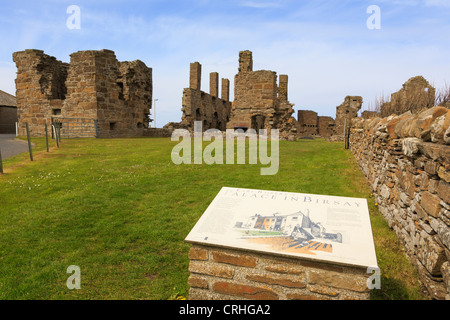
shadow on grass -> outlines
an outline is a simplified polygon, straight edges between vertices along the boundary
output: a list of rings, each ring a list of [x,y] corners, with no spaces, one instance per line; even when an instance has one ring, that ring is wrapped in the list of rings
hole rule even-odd
[[[381,288],[371,290],[370,295],[370,300],[393,300],[397,301],[404,300],[427,300],[430,298],[426,295],[424,287],[422,289],[422,295],[418,295],[417,291],[412,291],[401,281],[397,279],[383,277],[381,280]]]

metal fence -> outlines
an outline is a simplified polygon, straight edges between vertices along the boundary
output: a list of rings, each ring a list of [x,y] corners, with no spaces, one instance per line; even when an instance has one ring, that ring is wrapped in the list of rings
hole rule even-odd
[[[55,138],[55,130],[59,129],[60,138],[90,138],[98,136],[98,121],[93,119],[79,118],[70,118],[52,117],[52,125],[54,128],[52,131],[52,137]]]

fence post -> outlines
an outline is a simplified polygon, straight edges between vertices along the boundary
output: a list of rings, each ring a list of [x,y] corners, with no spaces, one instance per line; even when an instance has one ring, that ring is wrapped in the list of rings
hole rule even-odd
[[[33,157],[31,143],[29,127],[28,122],[24,123],[26,124],[27,137],[28,143],[28,147],[30,156],[30,160],[33,161]]]
[[[98,138],[98,121],[99,120],[95,119],[94,122],[95,138]]]
[[[3,174],[4,173],[3,170],[2,157],[1,152],[1,148],[0,150],[0,174]]]
[[[61,143],[61,125],[63,124],[59,123],[57,130],[57,135],[59,142],[60,145]]]
[[[350,141],[349,143],[350,130],[350,126],[347,121],[347,119],[346,118],[345,123],[344,135],[345,145],[345,149],[349,149],[349,145]]]
[[[53,134],[55,138],[58,149],[59,147],[59,142],[57,136],[57,132],[56,128],[55,123],[52,123]]]
[[[46,122],[45,124],[45,128],[46,140],[46,144],[47,152],[49,152],[49,148],[48,137],[48,127]]]

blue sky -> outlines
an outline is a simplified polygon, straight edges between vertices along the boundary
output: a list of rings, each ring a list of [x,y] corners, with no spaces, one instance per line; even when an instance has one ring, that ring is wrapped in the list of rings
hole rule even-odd
[[[20,1],[0,0],[0,89],[13,94],[16,68],[12,60],[12,52],[28,49],[40,49],[62,61],[69,62],[71,53],[81,50],[112,49],[120,61],[140,59],[153,69],[154,98],[158,100],[156,107],[156,123],[159,128],[168,122],[181,120],[181,108],[182,90],[189,84],[189,63],[199,61],[202,65],[202,90],[209,91],[209,73],[217,71],[220,77],[230,79],[232,85],[238,66],[238,51],[252,50],[255,70],[270,70],[289,75],[289,100],[295,104],[294,110],[305,109],[314,110],[321,115],[334,117],[336,108],[347,95],[361,95],[365,101],[363,109],[367,109],[376,98],[399,90],[404,82],[413,76],[422,75],[439,89],[450,82],[450,0],[356,1],[351,0],[311,1],[287,0],[169,0],[129,1],[112,0],[92,1]],[[381,30],[369,30],[365,22],[370,16],[366,9],[371,5],[377,5],[381,10]],[[66,11],[70,5],[80,6],[81,26],[79,30],[69,30],[65,24],[70,15]]]

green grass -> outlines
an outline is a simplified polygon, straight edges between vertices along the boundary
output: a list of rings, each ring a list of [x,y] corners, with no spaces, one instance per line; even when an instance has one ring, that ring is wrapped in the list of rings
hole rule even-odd
[[[328,143],[322,140],[305,140],[294,143],[280,142],[280,168],[277,176],[260,176],[260,165],[176,165],[172,163],[170,155],[175,142],[162,138],[63,140],[61,149],[53,148],[50,153],[45,152],[45,139],[35,138],[34,162],[30,162],[26,153],[4,161],[5,174],[0,179],[0,299],[170,299],[188,295],[188,245],[184,239],[222,186],[367,198],[369,202],[376,249],[382,276],[381,290],[372,291],[372,299],[423,299],[415,271],[403,253],[395,235],[379,214],[368,187],[350,152],[339,143]],[[66,268],[74,264],[81,268],[82,290],[68,290]]]

